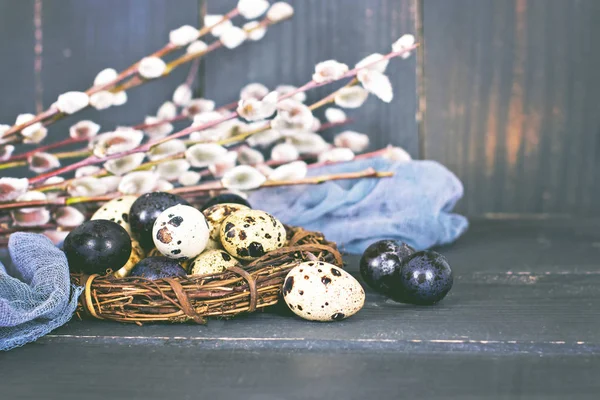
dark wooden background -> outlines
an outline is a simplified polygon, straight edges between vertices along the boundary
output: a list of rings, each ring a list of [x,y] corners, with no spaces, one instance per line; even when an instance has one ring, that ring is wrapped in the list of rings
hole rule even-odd
[[[235,100],[241,87],[251,81],[261,82],[271,87],[281,83],[298,85],[308,81],[315,63],[332,57],[351,65],[373,51],[385,52],[393,40],[404,33],[415,33],[423,44],[419,57],[393,62],[388,69],[397,96],[390,106],[371,98],[363,108],[348,112],[357,122],[350,128],[370,134],[373,149],[391,143],[405,147],[414,157],[437,159],[457,174],[465,184],[465,196],[458,209],[470,215],[521,214],[597,214],[600,210],[599,137],[599,112],[600,61],[594,45],[600,29],[594,22],[600,15],[600,1],[588,0],[290,0],[297,12],[292,21],[271,28],[262,42],[245,44],[234,51],[220,50],[206,58],[197,79],[197,92],[222,104]],[[74,0],[0,0],[0,89],[0,123],[12,123],[17,114],[48,106],[63,90],[84,90],[99,70],[108,67],[121,69],[164,44],[170,30],[184,24],[197,24],[204,13],[222,13],[234,7],[236,0],[108,0],[101,2]],[[108,130],[119,124],[133,124],[154,112],[188,73],[185,67],[168,78],[129,92],[129,104],[103,112],[87,111],[80,118],[92,118]],[[49,143],[66,136],[66,131],[74,119],[52,125]],[[309,94],[317,100],[328,89],[323,88]]]

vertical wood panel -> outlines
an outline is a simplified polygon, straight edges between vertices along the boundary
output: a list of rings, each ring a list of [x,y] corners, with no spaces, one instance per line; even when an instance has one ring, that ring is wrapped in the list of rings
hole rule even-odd
[[[260,82],[272,89],[279,84],[292,84],[298,86],[310,80],[316,63],[329,59],[335,59],[351,66],[364,57],[374,52],[388,53],[392,42],[405,33],[415,33],[416,0],[372,0],[364,1],[330,0],[289,0],[296,10],[292,20],[271,27],[264,39],[257,43],[247,43],[234,50],[222,50],[206,59],[205,95],[222,104],[237,100],[241,87],[250,82]],[[348,110],[348,114],[357,121],[349,128],[369,134],[372,140],[371,148],[379,148],[390,143],[403,146],[415,157],[418,153],[418,144],[416,120],[417,101],[416,90],[416,57],[405,60],[394,60],[388,68],[388,73],[395,88],[395,98],[391,104],[385,104],[375,98],[370,98],[364,106],[357,110]],[[207,13],[224,13],[234,7],[237,0],[222,0],[218,2],[207,2]],[[332,85],[309,92],[309,101],[316,100],[327,94],[334,86]],[[240,24],[243,20],[239,18],[233,22]]]
[[[0,69],[0,124],[13,124],[17,115],[26,112],[34,113],[35,109],[34,68],[34,21],[33,16],[34,0],[22,0],[20,1],[0,1],[0,52],[1,56]]]
[[[600,2],[593,0],[564,1],[560,0],[423,0],[425,92],[425,156],[445,163],[463,180],[467,195],[460,208],[472,215],[492,212],[527,213],[597,213],[600,209],[600,169],[598,153],[600,126],[600,97],[597,90],[600,85],[600,60],[593,42],[600,34],[600,26],[594,22],[600,17]]]
[[[198,0],[179,0],[175,2],[160,0],[106,0],[100,1],[54,0],[44,2],[43,20],[44,24],[44,65],[43,70],[44,104],[47,108],[64,89],[84,90],[92,83],[95,76],[100,70],[109,67],[121,70],[148,54],[160,48],[168,42],[169,31],[185,24],[197,26],[200,19],[200,6]],[[59,137],[76,120],[89,118],[101,124],[104,129],[111,129],[120,124],[130,125],[141,122],[145,115],[153,115],[162,103],[170,98],[175,87],[184,81],[189,67],[183,65],[170,76],[128,91],[128,102],[125,106],[117,107],[102,111],[86,110],[75,118],[52,125],[53,137]]]

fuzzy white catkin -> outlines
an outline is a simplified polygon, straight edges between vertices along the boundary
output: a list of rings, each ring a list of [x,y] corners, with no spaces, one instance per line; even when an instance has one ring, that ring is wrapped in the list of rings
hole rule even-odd
[[[173,98],[172,99],[174,104],[178,106],[184,107],[188,105],[192,99],[192,90],[189,85],[185,84],[180,84],[175,90],[173,94]]]
[[[253,41],[258,41],[262,39],[266,34],[267,28],[263,26],[257,21],[251,21],[243,25],[243,28],[247,33],[248,38]]]
[[[205,42],[200,40],[197,40],[188,45],[186,52],[188,54],[200,53],[206,51],[208,47],[206,43]]]
[[[189,44],[195,40],[199,37],[199,31],[195,27],[188,25],[184,25],[177,29],[171,31],[169,35],[169,39],[171,44],[179,47],[184,46]]]
[[[106,68],[98,73],[94,81],[94,86],[98,86],[107,84],[117,79],[118,75],[117,71],[115,69],[111,68]]]
[[[196,184],[200,181],[201,177],[201,176],[198,172],[190,170],[188,170],[180,175],[178,181],[182,186],[192,186]]]
[[[56,107],[62,112],[66,114],[72,114],[77,112],[81,110],[89,105],[90,99],[88,95],[84,92],[71,91],[61,94],[58,98],[56,103]]]
[[[282,2],[277,2],[272,5],[269,9],[267,13],[267,19],[273,22],[277,22],[292,17],[294,13],[293,7],[289,4],[285,2],[281,1]]]
[[[138,72],[143,78],[148,79],[152,79],[160,77],[166,69],[166,63],[161,59],[157,57],[144,57],[140,62],[138,66]]]
[[[233,49],[241,45],[245,41],[247,37],[247,33],[242,29],[236,26],[232,26],[221,34],[220,39],[222,43],[225,47],[229,49]]]
[[[248,19],[252,19],[257,18],[265,13],[269,7],[269,2],[266,0],[239,0],[238,3],[237,8],[239,12],[244,18]]]

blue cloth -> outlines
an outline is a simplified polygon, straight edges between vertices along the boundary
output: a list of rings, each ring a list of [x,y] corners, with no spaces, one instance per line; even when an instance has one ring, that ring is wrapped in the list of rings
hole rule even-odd
[[[0,262],[0,350],[9,350],[33,341],[66,323],[72,316],[77,306],[77,300],[83,289],[70,283],[68,263],[64,253],[43,235],[30,233],[15,233],[10,236],[8,248],[12,262],[6,262],[6,267]],[[0,256],[7,256],[6,251]]]
[[[323,232],[327,238],[338,243],[340,249],[349,253],[360,254],[373,242],[385,239],[396,239],[407,243],[417,249],[426,249],[433,246],[453,242],[468,228],[467,218],[450,212],[463,194],[463,186],[459,179],[445,167],[435,161],[413,161],[402,163],[394,163],[382,158],[374,158],[310,169],[310,176],[325,174],[360,171],[370,167],[380,171],[394,171],[392,178],[331,181],[318,185],[297,186],[262,189],[251,194],[249,200],[253,206],[271,213],[286,224],[301,226],[307,229]]]

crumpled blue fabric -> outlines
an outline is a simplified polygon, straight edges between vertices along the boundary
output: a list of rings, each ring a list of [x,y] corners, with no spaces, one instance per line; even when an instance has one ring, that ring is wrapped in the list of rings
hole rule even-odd
[[[419,250],[453,242],[469,227],[466,217],[451,212],[463,193],[463,186],[459,179],[444,166],[434,161],[415,161],[395,163],[383,158],[372,158],[345,163],[335,164],[309,170],[309,176],[337,173],[361,171],[371,167],[379,171],[394,171],[394,176],[390,178],[341,181],[330,181],[317,185],[308,185],[262,189],[251,194],[249,200],[253,206],[271,213],[286,224],[299,226],[324,233],[327,238],[336,242],[342,251],[353,254],[360,254],[373,242],[385,239],[393,239],[403,241]]]
[[[12,234],[9,240],[8,249],[12,263],[7,262],[6,266],[0,262],[0,350],[9,350],[33,341],[66,323],[72,316],[77,306],[77,300],[84,288],[71,284],[66,256],[45,236],[38,234],[21,232]],[[1,256],[7,256],[5,251]]]

